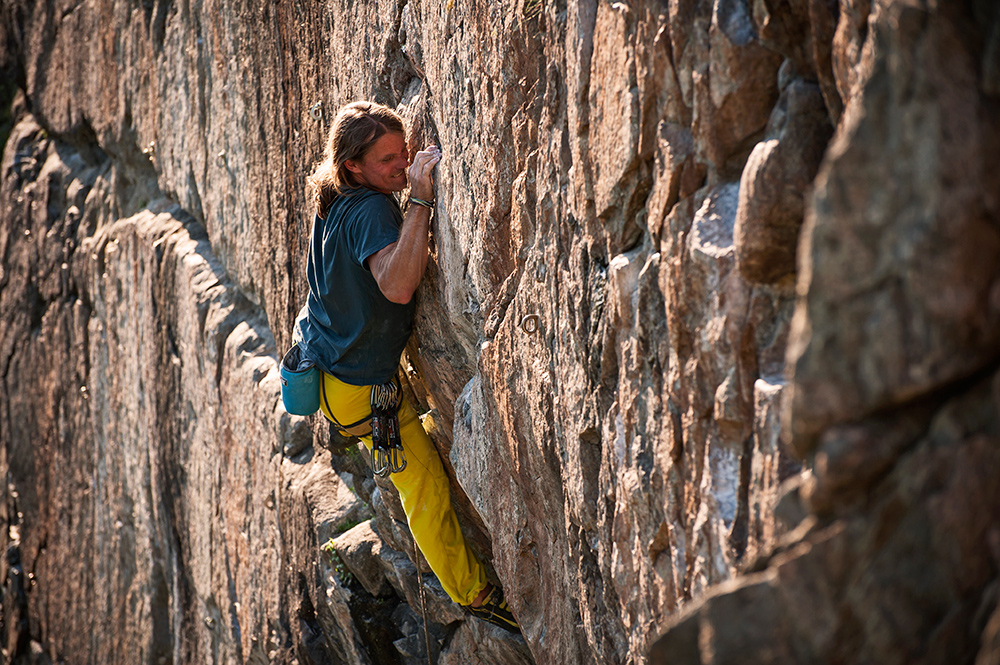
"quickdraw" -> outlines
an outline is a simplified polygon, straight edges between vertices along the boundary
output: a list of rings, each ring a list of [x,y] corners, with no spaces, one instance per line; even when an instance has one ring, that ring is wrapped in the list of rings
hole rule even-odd
[[[402,392],[400,385],[395,381],[374,385],[371,392],[372,425],[372,439],[371,462],[373,473],[386,478],[392,473],[398,473],[406,469],[406,458],[401,441],[398,417],[398,409],[401,402]]]

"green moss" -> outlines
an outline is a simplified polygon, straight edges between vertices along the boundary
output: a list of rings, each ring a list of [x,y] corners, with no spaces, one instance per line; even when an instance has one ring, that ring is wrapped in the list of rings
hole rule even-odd
[[[349,519],[342,525],[340,529],[340,533],[343,533],[349,531],[362,522],[355,519]]]

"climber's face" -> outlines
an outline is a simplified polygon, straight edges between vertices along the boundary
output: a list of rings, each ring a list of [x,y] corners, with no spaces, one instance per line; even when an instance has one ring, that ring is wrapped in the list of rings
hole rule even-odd
[[[409,165],[409,157],[404,138],[401,134],[389,132],[377,139],[370,149],[358,160],[347,160],[344,164],[353,175],[358,184],[385,193],[402,191],[407,185],[407,169]]]

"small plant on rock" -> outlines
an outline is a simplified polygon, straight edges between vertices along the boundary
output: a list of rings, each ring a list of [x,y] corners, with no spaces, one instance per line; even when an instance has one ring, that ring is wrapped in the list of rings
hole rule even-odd
[[[351,585],[354,580],[354,576],[345,563],[335,548],[333,539],[331,538],[320,548],[328,554],[331,563],[336,573],[338,581],[341,585],[346,587]]]

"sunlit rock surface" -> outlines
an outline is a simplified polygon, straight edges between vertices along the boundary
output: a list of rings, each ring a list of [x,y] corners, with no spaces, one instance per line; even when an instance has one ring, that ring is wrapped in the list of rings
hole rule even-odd
[[[0,167],[0,467],[4,472],[1,646],[12,663],[425,663],[565,663],[998,662],[1000,407],[1000,159],[1000,11],[988,0],[966,3],[742,0],[463,4],[454,2],[11,2],[0,8],[0,127],[9,132]],[[412,127],[412,145],[441,145],[430,267],[418,295],[417,328],[399,369],[450,474],[462,526],[522,622],[523,640],[467,616],[451,604],[413,546],[392,485],[371,479],[364,453],[337,440],[320,418],[292,418],[281,407],[276,364],[306,293],[305,252],[312,218],[303,188],[337,107],[359,97],[396,107]]]

